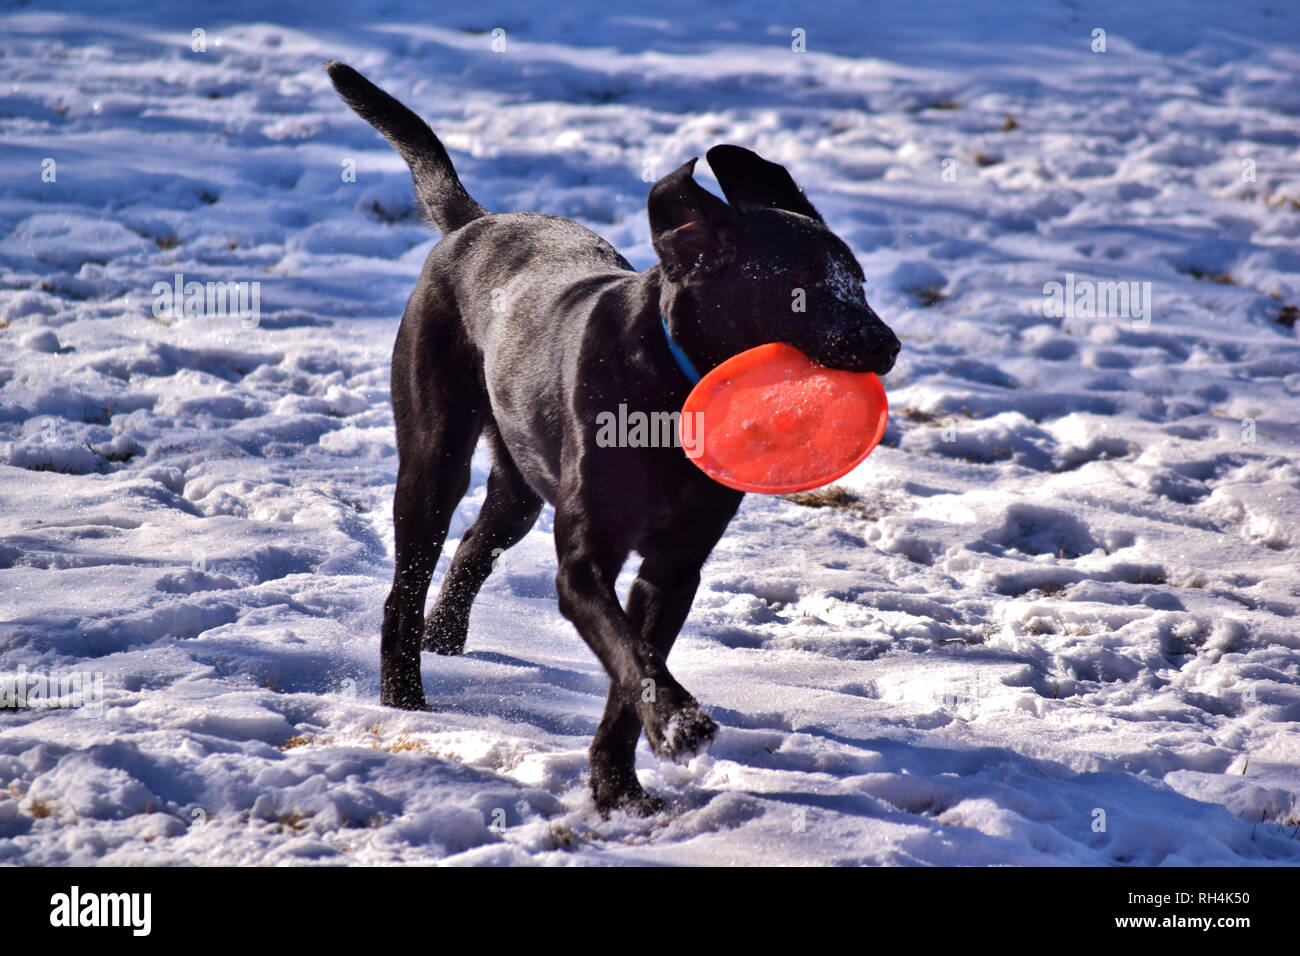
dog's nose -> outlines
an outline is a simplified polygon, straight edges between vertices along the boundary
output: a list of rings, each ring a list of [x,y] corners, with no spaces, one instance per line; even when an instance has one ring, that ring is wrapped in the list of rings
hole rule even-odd
[[[879,351],[882,357],[879,368],[875,374],[882,375],[891,370],[901,349],[901,343],[896,336],[890,333],[888,340],[883,343]]]

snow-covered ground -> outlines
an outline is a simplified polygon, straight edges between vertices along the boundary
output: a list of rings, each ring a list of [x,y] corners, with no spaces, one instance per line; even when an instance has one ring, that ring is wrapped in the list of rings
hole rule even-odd
[[[445,11],[412,2],[222,4],[220,18],[185,0],[157,5],[54,1],[0,13],[0,678],[85,676],[88,706],[0,711],[0,863],[624,863],[1231,864],[1300,862],[1300,351],[1293,323],[1300,298],[1300,8],[1276,0],[1166,4],[1008,2],[995,4],[762,3],[480,2]],[[787,165],[866,268],[868,298],[905,344],[887,384],[894,415],[884,444],[834,493],[804,503],[751,495],[711,562],[672,667],[722,726],[712,752],[681,768],[639,753],[641,779],[672,804],[658,819],[599,818],[586,795],[586,748],[599,716],[607,679],[555,606],[550,509],[484,588],[463,658],[425,658],[426,715],[378,706],[377,625],[391,569],[390,497],[396,469],[386,370],[397,319],[434,236],[417,221],[401,160],[331,92],[320,61],[342,57],[423,113],[443,136],[471,192],[492,210],[529,209],[575,217],[648,266],[644,169],[662,173],[719,142],[739,142]],[[154,314],[153,284],[183,281],[260,282],[260,319]],[[1051,284],[1136,283],[1132,315],[1044,309]],[[483,451],[451,533],[459,536],[483,498]]]

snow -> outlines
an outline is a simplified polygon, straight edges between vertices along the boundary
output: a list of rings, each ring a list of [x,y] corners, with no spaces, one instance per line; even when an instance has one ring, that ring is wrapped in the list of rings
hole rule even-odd
[[[986,12],[958,2],[869,9],[843,2],[715,6],[578,0],[542,14],[521,0],[492,0],[436,14],[406,2],[224,4],[221,18],[186,0],[155,14],[115,0],[57,1],[4,13],[0,107],[0,675],[100,675],[99,707],[31,706],[0,711],[0,863],[909,864],[1297,864],[1300,778],[1300,346],[1283,310],[1300,305],[1300,12],[1269,2],[1062,6],[1015,0]],[[430,714],[378,706],[378,625],[391,567],[391,497],[396,465],[386,374],[397,319],[434,236],[417,219],[402,161],[330,90],[321,61],[346,59],[429,118],[481,203],[579,218],[644,268],[651,263],[643,171],[660,175],[718,142],[740,142],[785,165],[864,266],[869,302],[902,339],[885,441],[834,495],[793,500],[750,495],[711,561],[672,667],[721,727],[710,751],[678,766],[638,750],[639,777],[671,806],[655,818],[598,817],[586,792],[586,749],[601,712],[607,678],[555,607],[551,510],[500,563],[475,608],[467,654],[423,661]],[[261,283],[257,320],[156,311],[152,287],[180,273],[187,282]],[[1148,319],[1045,309],[1045,285],[1150,288]],[[487,458],[481,448],[440,571],[483,497]],[[808,52],[790,52],[792,29],[806,29]]]

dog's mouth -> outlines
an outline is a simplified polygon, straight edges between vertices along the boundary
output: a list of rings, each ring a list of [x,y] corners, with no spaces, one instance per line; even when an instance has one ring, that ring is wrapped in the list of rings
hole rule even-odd
[[[901,348],[900,340],[869,306],[864,303],[854,310],[823,315],[820,320],[798,327],[787,327],[781,330],[788,335],[782,339],[802,352],[813,361],[830,369],[859,373],[887,374],[893,367]]]
[[[892,332],[887,329],[882,333],[878,333],[867,339],[846,341],[841,338],[823,339],[811,344],[790,343],[801,350],[813,361],[832,369],[858,373],[868,372],[883,376],[893,368],[902,344]]]

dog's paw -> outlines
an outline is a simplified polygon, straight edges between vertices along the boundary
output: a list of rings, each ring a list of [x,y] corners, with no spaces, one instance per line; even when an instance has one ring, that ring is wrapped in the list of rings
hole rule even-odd
[[[707,750],[717,734],[718,728],[715,722],[697,706],[677,713],[669,721],[665,732],[666,748],[666,755],[677,762],[686,762],[692,757]]]
[[[454,636],[449,636],[432,631],[426,631],[422,644],[422,650],[432,652],[444,656],[454,656],[463,653],[466,641],[463,635],[458,638]]]
[[[643,789],[633,773],[601,776],[593,773],[591,786],[594,803],[601,815],[607,818],[612,812],[622,811],[632,815],[646,817],[660,813],[668,807],[665,801]]]
[[[596,799],[597,808],[603,817],[608,818],[612,812],[621,811],[633,816],[650,817],[663,812],[667,807],[666,802],[660,798],[640,788],[638,793],[619,794],[616,798],[606,800]]]
[[[413,711],[427,711],[431,709],[428,704],[423,692],[422,686],[417,682],[412,686],[410,682],[389,680],[381,682],[381,702],[384,706]]]
[[[381,695],[381,703],[385,706],[411,711],[431,711],[430,707],[422,692],[417,694],[393,695],[385,694]]]
[[[464,650],[468,634],[468,616],[452,614],[446,611],[443,604],[439,602],[430,613],[425,622],[421,644],[422,650],[436,653],[443,656],[453,656],[461,654]]]
[[[651,704],[641,716],[648,743],[657,756],[682,763],[707,749],[715,737],[718,729],[716,724],[689,695],[685,695],[687,701],[670,710]]]

